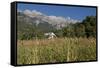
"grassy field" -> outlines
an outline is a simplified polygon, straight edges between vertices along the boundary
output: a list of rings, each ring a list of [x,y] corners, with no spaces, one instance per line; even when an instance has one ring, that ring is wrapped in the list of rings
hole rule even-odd
[[[22,40],[24,41],[18,40],[17,45],[17,64],[34,64],[49,63],[64,62],[80,61],[85,61],[96,60],[96,39],[94,38],[87,38],[89,39],[85,38],[54,38],[56,39],[47,40],[49,39],[35,40]]]

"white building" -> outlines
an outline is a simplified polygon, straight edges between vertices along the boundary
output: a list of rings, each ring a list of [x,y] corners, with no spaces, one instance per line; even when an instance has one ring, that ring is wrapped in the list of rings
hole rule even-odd
[[[52,32],[47,33],[43,34],[49,39],[54,39],[52,38],[58,37]]]

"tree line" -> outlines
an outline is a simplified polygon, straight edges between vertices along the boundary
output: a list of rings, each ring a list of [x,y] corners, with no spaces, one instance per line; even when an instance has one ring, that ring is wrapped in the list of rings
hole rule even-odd
[[[86,38],[92,37],[96,37],[96,16],[87,16],[82,22],[78,22],[74,24],[70,23],[67,27],[64,27],[60,30],[55,31],[56,34],[60,37],[60,36],[63,37],[88,37]]]
[[[51,30],[51,32],[54,32],[57,36],[58,37],[88,37],[86,38],[92,37],[96,37],[96,16],[87,16],[82,22],[78,22],[73,24],[74,23],[71,23],[65,27],[62,28],[58,30],[56,28],[55,30]],[[40,39],[45,38],[44,35],[45,31],[42,30],[37,28],[32,27],[26,30],[27,31],[18,32],[18,39],[24,40],[28,39],[27,40],[39,38]]]

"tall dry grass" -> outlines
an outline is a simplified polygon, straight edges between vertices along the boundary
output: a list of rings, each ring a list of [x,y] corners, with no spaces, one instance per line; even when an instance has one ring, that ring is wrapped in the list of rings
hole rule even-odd
[[[80,61],[85,61],[96,60],[96,39],[94,38],[87,38],[89,39],[85,38],[54,38],[56,39],[47,40],[49,39],[33,40],[22,40],[24,41],[18,40],[17,45],[18,43],[17,50],[17,63],[20,64],[34,64],[49,63],[64,62]]]

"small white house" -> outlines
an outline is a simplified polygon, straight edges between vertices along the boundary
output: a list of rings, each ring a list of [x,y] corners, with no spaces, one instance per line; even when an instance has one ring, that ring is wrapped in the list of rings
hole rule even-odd
[[[58,37],[52,32],[47,33],[43,34],[49,39],[54,39],[52,38]]]

